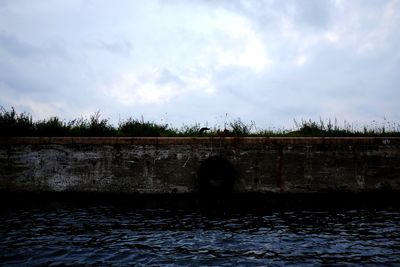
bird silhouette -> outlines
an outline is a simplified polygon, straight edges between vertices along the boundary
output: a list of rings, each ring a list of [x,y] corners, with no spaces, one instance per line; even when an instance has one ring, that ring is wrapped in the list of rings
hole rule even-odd
[[[199,130],[199,134],[201,135],[205,133],[204,132],[209,130],[211,129],[207,127],[203,127]]]

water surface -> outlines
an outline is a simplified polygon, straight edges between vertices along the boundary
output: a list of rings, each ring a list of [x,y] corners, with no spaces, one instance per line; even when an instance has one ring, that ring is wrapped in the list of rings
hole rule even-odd
[[[207,266],[211,265],[238,266],[290,265],[349,264],[380,264],[396,266],[400,264],[400,211],[393,209],[370,210],[362,209],[327,211],[298,211],[228,214],[221,212],[207,212],[160,209],[131,209],[114,205],[93,205],[89,206],[50,204],[42,207],[20,207],[1,211],[0,219],[0,264],[6,266],[37,265],[75,265],[79,264],[100,265],[184,265]]]

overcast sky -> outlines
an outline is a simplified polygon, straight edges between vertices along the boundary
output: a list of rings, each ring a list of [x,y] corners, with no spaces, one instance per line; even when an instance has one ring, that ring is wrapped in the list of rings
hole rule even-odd
[[[91,114],[99,110],[104,118],[109,118],[115,123],[130,116],[156,122],[167,122],[177,127],[196,122],[211,126],[224,124],[226,113],[228,122],[240,117],[245,122],[255,121],[258,127],[291,128],[294,120],[328,118],[363,124],[374,120],[400,122],[400,1],[368,0],[305,1],[173,0],[118,1],[86,0],[0,0],[0,105],[8,109],[13,105],[18,112],[27,111],[37,120],[54,115],[67,120]]]

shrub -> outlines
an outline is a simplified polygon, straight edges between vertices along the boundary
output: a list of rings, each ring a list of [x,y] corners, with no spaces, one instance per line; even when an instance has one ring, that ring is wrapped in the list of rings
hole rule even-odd
[[[39,121],[34,124],[35,128],[35,135],[40,136],[68,136],[70,133],[70,127],[65,123],[58,118],[56,117],[51,117],[50,119],[46,120]]]
[[[9,112],[2,107],[0,107],[0,136],[26,136],[33,135],[35,130],[34,126],[32,122],[32,117],[26,113],[17,114],[13,106]]]
[[[169,131],[168,130],[168,125],[158,125],[154,123],[150,122],[144,122],[144,120],[141,121],[131,118],[128,119],[120,123],[118,127],[118,134],[121,136],[131,136],[142,137],[146,136],[151,137],[157,137],[161,136],[168,135]]]

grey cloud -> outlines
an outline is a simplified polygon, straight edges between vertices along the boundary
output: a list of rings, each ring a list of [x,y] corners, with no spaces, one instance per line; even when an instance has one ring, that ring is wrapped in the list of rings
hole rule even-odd
[[[397,119],[394,109],[385,107],[394,107],[399,98],[398,86],[400,79],[394,72],[400,68],[398,59],[392,59],[387,55],[381,53],[372,57],[355,56],[353,51],[344,49],[336,49],[327,46],[316,49],[313,60],[300,68],[295,66],[288,66],[284,69],[274,69],[266,72],[265,76],[259,77],[245,75],[239,70],[216,74],[220,93],[223,99],[236,90],[243,94],[231,99],[237,104],[233,106],[242,106],[247,102],[255,107],[253,117],[256,121],[262,121],[262,109],[276,117],[282,118],[274,121],[275,125],[279,125],[279,122],[285,121],[285,125],[294,118],[317,119],[321,116],[336,117],[341,121],[359,118],[376,118],[385,115]],[[333,110],[329,103],[337,103]],[[342,110],[347,110],[348,114],[338,112]]]
[[[104,50],[112,54],[117,54],[123,56],[129,56],[131,55],[134,48],[131,42],[127,40],[111,41],[106,41],[102,40],[92,45],[89,45],[89,48],[99,49]]]
[[[0,31],[0,51],[2,50],[14,56],[22,58],[32,57],[39,56],[64,56],[66,52],[62,47],[54,43],[46,43],[40,46],[29,43],[3,31]]]
[[[23,42],[12,36],[2,32],[0,32],[0,49],[4,50],[9,53],[15,56],[20,57],[25,57],[33,55],[37,55],[38,53],[42,53],[42,49],[39,48],[29,44],[25,42]]]
[[[268,29],[276,30],[280,27],[281,19],[283,18],[288,19],[294,23],[298,27],[300,27],[306,30],[318,30],[328,28],[332,22],[332,13],[335,8],[332,0],[321,1],[315,0],[307,0],[303,1],[291,0],[284,1],[276,0],[270,0],[248,1],[244,0],[240,1],[207,1],[208,4],[220,7],[245,16],[254,23],[258,30],[262,31]]]
[[[331,1],[317,1],[309,0],[300,3],[299,1],[293,1],[291,2],[295,10],[294,13],[295,22],[301,25],[304,25],[313,29],[324,29],[330,26],[331,22],[331,14],[334,7]]]
[[[185,86],[185,84],[179,77],[179,76],[173,73],[169,70],[164,68],[158,75],[157,80],[156,78],[156,83],[161,85],[166,84],[172,84],[180,86]]]

